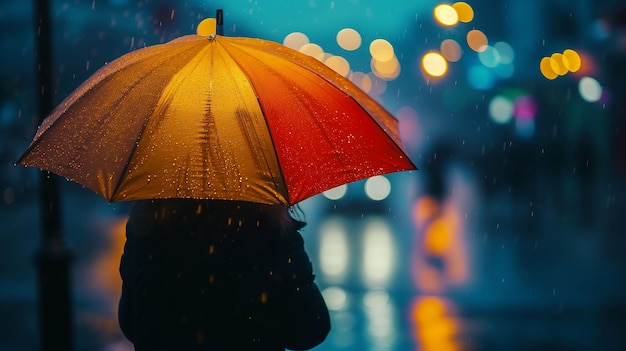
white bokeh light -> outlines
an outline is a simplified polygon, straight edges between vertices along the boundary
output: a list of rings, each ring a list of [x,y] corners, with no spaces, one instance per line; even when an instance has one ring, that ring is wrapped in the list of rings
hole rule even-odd
[[[489,112],[491,119],[497,123],[502,124],[508,123],[512,120],[513,116],[514,105],[512,101],[502,96],[497,96],[492,99],[489,105]]]
[[[590,77],[583,77],[580,81],[578,87],[579,92],[581,96],[585,101],[592,102],[596,102],[601,99],[602,93],[602,87],[599,82],[595,79]]]
[[[395,262],[393,258],[397,255],[394,245],[391,229],[387,223],[381,219],[371,219],[365,224],[363,235],[363,261],[362,272],[366,285],[372,288],[383,288],[390,281],[393,271]]]
[[[365,192],[368,197],[369,198],[376,201],[380,201],[386,199],[389,195],[391,191],[391,184],[386,177],[381,175],[369,178],[365,183]]]
[[[349,262],[349,248],[346,229],[342,223],[336,220],[326,220],[320,229],[319,253],[320,259],[320,266],[322,273],[327,280],[331,282],[338,282],[342,281],[347,273]]]
[[[344,184],[334,188],[326,191],[322,193],[324,197],[325,197],[331,200],[338,200],[344,197],[347,192],[347,188],[348,186]]]

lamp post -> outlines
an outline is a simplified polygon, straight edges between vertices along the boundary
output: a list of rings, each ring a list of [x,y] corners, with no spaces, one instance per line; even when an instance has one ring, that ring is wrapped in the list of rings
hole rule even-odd
[[[35,259],[37,270],[39,319],[41,350],[46,351],[62,350],[69,351],[73,350],[72,315],[70,285],[70,273],[69,269],[72,257],[63,240],[61,224],[60,203],[58,193],[58,177],[47,172],[41,172],[41,190],[42,240],[41,247],[35,255]],[[38,87],[40,93],[39,97],[38,114],[41,122],[51,111],[53,106],[52,59],[50,24],[50,5],[48,0],[34,0],[35,15]]]

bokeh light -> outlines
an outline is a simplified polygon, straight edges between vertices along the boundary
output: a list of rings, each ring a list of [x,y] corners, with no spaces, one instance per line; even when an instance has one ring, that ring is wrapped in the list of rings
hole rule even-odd
[[[514,50],[511,45],[505,42],[499,41],[501,42],[496,42],[493,46],[497,51],[499,55],[501,64],[511,64],[514,62],[515,54]]]
[[[326,191],[322,193],[324,197],[325,197],[331,200],[338,200],[344,197],[347,192],[347,190],[348,186],[344,184],[334,188]]]
[[[320,229],[319,253],[320,261],[320,268],[326,279],[332,282],[344,279],[348,271],[350,258],[349,247],[346,227],[342,222],[335,220],[326,220]]]
[[[371,85],[371,89],[369,91],[369,95],[374,96],[379,96],[383,94],[387,89],[387,81],[378,77],[374,74],[371,72],[367,74],[369,78],[372,83]]]
[[[466,38],[468,45],[471,49],[477,52],[481,52],[486,48],[488,44],[488,40],[486,35],[480,30],[475,29],[467,32]]]
[[[524,95],[515,99],[513,113],[516,118],[529,119],[533,119],[536,115],[538,110],[537,103],[534,98],[530,95]]]
[[[478,53],[478,57],[480,62],[486,67],[493,68],[499,65],[500,61],[500,55],[498,51],[494,47],[486,45],[483,50]]]
[[[338,287],[331,286],[324,289],[321,292],[324,298],[324,300],[329,310],[334,311],[340,311],[345,310],[348,304],[348,294],[342,289]]]
[[[349,51],[353,51],[359,48],[362,43],[362,39],[360,34],[355,30],[351,28],[344,28],[338,32],[337,37],[336,35],[336,40],[339,46],[343,49]]]
[[[567,49],[563,52],[564,62],[564,63],[567,69],[571,72],[576,72],[580,69],[581,65],[581,59],[578,53],[575,51],[571,49]]]
[[[568,73],[568,70],[564,62],[563,55],[560,53],[555,53],[551,55],[550,60],[550,65],[552,69],[557,75],[562,76]]]
[[[513,112],[514,106],[511,100],[503,96],[496,96],[490,101],[489,108],[489,115],[493,121],[499,124],[504,124],[508,123],[512,120],[513,116]]]
[[[553,69],[551,63],[551,59],[548,57],[544,57],[540,62],[540,70],[543,76],[549,80],[553,80],[558,77],[558,75]]]
[[[395,55],[394,49],[392,45],[387,40],[383,39],[375,39],[370,43],[369,50],[371,55],[374,59],[378,61],[385,62],[393,59]]]
[[[459,19],[457,12],[451,5],[447,4],[440,4],[435,7],[434,12],[434,16],[437,21],[442,24],[446,26],[452,26],[458,23]]]
[[[422,66],[425,72],[429,75],[435,77],[441,77],[447,72],[448,66],[447,62],[443,56],[439,53],[435,52],[429,52],[423,56],[422,61]]]
[[[457,13],[459,22],[467,23],[472,21],[474,17],[474,11],[473,9],[468,3],[464,2],[457,2],[452,5],[452,6]]]
[[[409,152],[417,149],[421,141],[423,140],[421,136],[422,129],[417,112],[412,106],[403,106],[395,114],[399,122],[399,128],[401,140],[402,140],[404,145]]]
[[[517,135],[524,138],[530,138],[534,135],[535,131],[535,119],[517,118],[515,120],[515,130]]]
[[[467,72],[467,76],[469,84],[473,87],[480,90],[488,90],[492,88],[495,84],[495,77],[492,71],[484,66],[480,65],[476,65],[469,68]]]
[[[325,64],[336,72],[345,77],[347,77],[350,72],[350,65],[346,59],[340,56],[331,56],[324,61]]]
[[[350,80],[362,90],[368,93],[372,90],[372,81],[370,77],[366,74],[362,72],[353,72],[350,76]]]
[[[382,79],[388,80],[392,80],[398,77],[400,73],[400,64],[395,54],[392,59],[384,62],[379,61],[372,58],[370,67],[371,65],[372,73],[378,77]]]
[[[585,101],[590,102],[595,102],[599,101],[602,96],[602,87],[600,83],[595,79],[591,77],[584,77],[579,81],[578,88],[579,92],[581,96]]]
[[[462,50],[460,44],[456,40],[450,39],[444,39],[440,45],[440,51],[443,57],[449,62],[458,62],[461,58],[462,54]]]
[[[563,76],[570,72],[575,73],[577,72],[583,76],[589,71],[589,67],[583,66],[583,61],[580,54],[576,51],[571,49],[567,49],[560,53],[553,53],[551,56],[542,58],[540,62],[540,69],[543,75],[548,79],[553,80],[559,76]]]
[[[324,52],[322,48],[318,45],[313,43],[309,43],[302,45],[299,50],[300,52],[315,58],[321,61],[323,61],[324,57]]]
[[[395,263],[396,251],[394,245],[393,235],[388,223],[381,219],[375,218],[367,221],[363,228],[362,272],[365,282],[369,287],[376,288],[382,288],[389,282]]]
[[[368,198],[376,201],[380,201],[386,199],[389,195],[391,191],[391,184],[389,180],[384,176],[380,175],[369,178],[365,183],[365,192]]]
[[[306,44],[310,43],[309,37],[304,34],[305,33],[297,32],[292,32],[285,37],[283,41],[283,45],[284,45],[295,50],[300,50],[301,47]]]
[[[427,228],[424,236],[424,240],[423,244],[427,252],[432,255],[439,256],[443,256],[453,240],[454,230],[453,226],[447,221],[445,217],[438,217],[433,220]]]

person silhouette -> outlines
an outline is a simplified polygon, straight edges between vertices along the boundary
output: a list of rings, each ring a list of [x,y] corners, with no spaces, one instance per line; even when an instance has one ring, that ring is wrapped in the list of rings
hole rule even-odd
[[[137,201],[133,204],[127,224],[126,241],[120,264],[122,287],[118,317],[121,331],[134,345],[136,351],[229,350],[307,350],[323,342],[330,330],[330,320],[327,307],[314,279],[314,274],[299,231],[306,223],[293,218],[286,206],[234,201],[179,199]]]

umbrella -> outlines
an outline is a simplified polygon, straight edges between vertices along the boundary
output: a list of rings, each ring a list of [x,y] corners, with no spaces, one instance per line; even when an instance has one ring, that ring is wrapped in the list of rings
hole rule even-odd
[[[381,174],[417,169],[403,150],[396,119],[358,87],[316,59],[274,42],[254,38],[230,37],[212,34],[183,36],[167,43],[151,46],[128,53],[101,68],[56,107],[40,126],[31,144],[18,163],[50,171],[83,185],[110,201],[169,198],[223,199],[292,205],[334,187]]]

